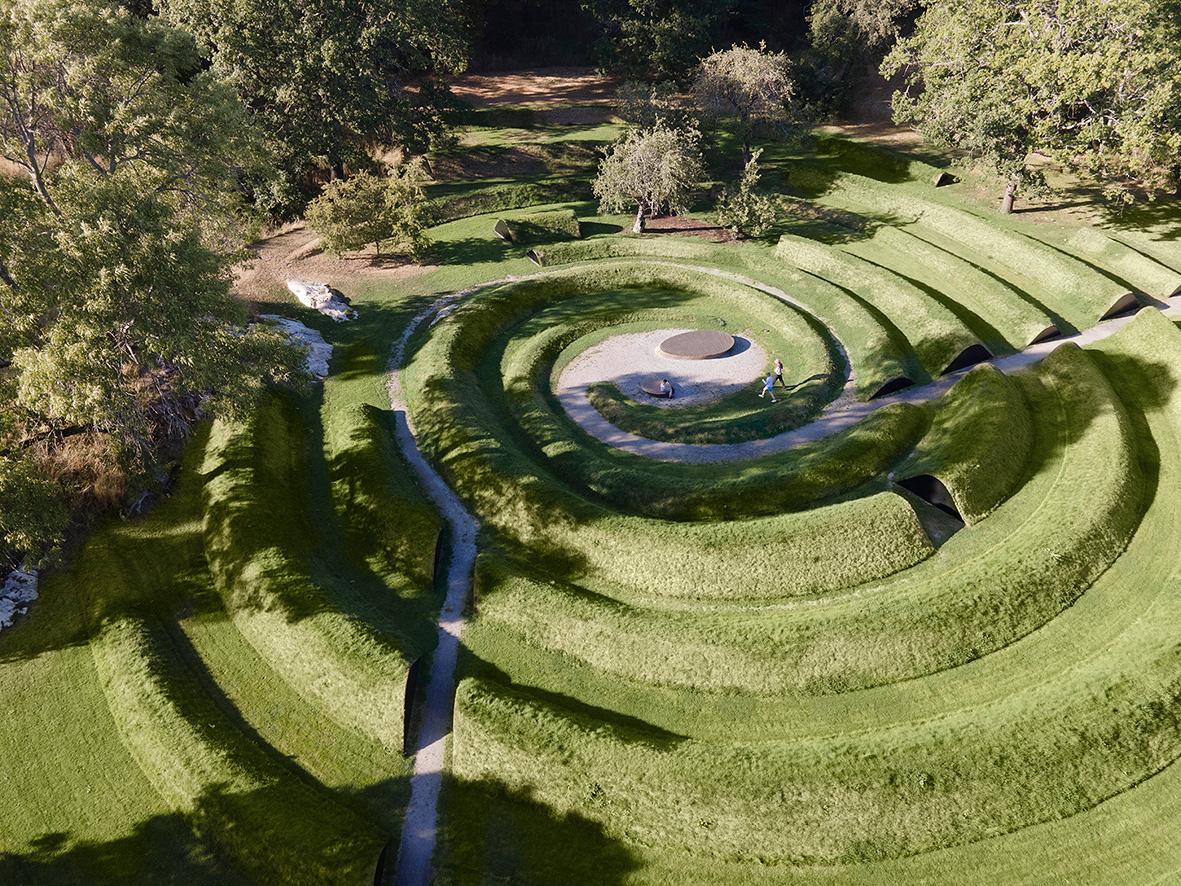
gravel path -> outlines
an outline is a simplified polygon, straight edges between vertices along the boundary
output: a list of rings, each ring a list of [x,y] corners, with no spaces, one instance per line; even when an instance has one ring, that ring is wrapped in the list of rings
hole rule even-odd
[[[478,523],[419,450],[409,421],[400,378],[406,347],[415,330],[430,317],[445,311],[469,291],[440,299],[411,320],[394,348],[389,363],[388,392],[395,419],[395,434],[399,448],[450,527],[450,555],[446,567],[446,594],[438,620],[437,646],[431,654],[428,683],[415,742],[414,769],[410,779],[411,791],[399,845],[395,882],[401,886],[424,886],[431,881],[431,865],[436,842],[439,794],[443,776],[447,736],[451,733],[455,690],[455,675],[460,639],[466,621],[464,616],[477,550]]]
[[[749,459],[786,451],[803,444],[816,441],[855,425],[877,410],[894,403],[921,403],[943,395],[970,370],[962,370],[942,377],[928,384],[907,389],[894,395],[867,402],[848,396],[849,389],[825,409],[817,419],[805,426],[764,439],[732,444],[682,444],[648,439],[622,430],[609,422],[591,405],[584,388],[567,388],[556,392],[557,399],[571,419],[590,435],[606,444],[633,454],[667,462],[710,463]],[[1062,345],[1072,342],[1081,346],[1109,337],[1127,324],[1132,317],[1122,317],[1100,323],[1076,335],[1034,345],[1019,353],[986,361],[1004,372],[1013,372],[1034,364]],[[1181,297],[1175,297],[1161,310],[1170,318],[1181,319]]]

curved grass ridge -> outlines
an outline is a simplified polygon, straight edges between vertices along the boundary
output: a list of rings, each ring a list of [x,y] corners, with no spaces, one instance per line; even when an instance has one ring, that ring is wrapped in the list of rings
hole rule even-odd
[[[549,804],[558,815],[575,808],[644,858],[639,881],[826,877],[836,869],[877,883],[913,870],[916,879],[939,881],[964,857],[964,879],[975,882],[978,861],[1001,882],[1005,871],[983,847],[997,837],[1025,849],[1016,871],[1035,871],[1036,841],[1022,835],[1032,824],[1053,823],[1056,845],[1085,847],[1092,833],[1072,830],[1072,817],[1102,820],[1105,801],[1126,791],[1147,791],[1181,753],[1181,720],[1171,714],[1181,694],[1181,657],[1171,636],[1181,570],[1159,557],[1159,530],[1181,531],[1175,500],[1147,493],[1158,480],[1154,463],[1159,452],[1162,489],[1181,468],[1176,445],[1181,432],[1181,334],[1161,317],[1147,314],[1091,353],[1065,348],[1020,381],[1036,422],[1030,481],[976,528],[961,534],[918,570],[938,571],[945,551],[987,529],[1052,508],[1056,492],[1087,490],[1095,496],[1060,519],[1066,531],[1098,508],[1104,514],[1077,529],[1076,549],[1088,558],[1096,547],[1115,551],[1095,557],[1096,583],[1066,622],[1089,618],[1080,631],[1046,625],[1004,652],[926,678],[823,702],[781,706],[786,740],[743,741],[745,721],[737,715],[707,740],[692,737],[698,700],[717,712],[743,709],[725,697],[706,702],[697,690],[685,696],[682,721],[653,728],[637,720],[564,703],[568,693],[614,707],[629,692],[658,713],[673,695],[655,690],[583,695],[577,685],[585,666],[546,653],[539,666],[571,679],[540,680],[546,691],[531,692],[529,667],[509,671],[520,689],[472,678],[461,689],[454,752],[455,769],[467,779],[491,777]],[[659,670],[664,655],[686,668],[686,686],[725,670],[748,649],[726,645],[744,632],[721,633],[706,617],[697,640],[658,628],[635,644],[647,667]],[[520,607],[497,602],[502,581],[520,581],[521,569],[488,562],[480,569],[480,616],[468,635],[476,654],[508,665],[517,639],[495,637],[496,622]],[[539,604],[556,586],[543,582],[519,589],[531,606],[533,632],[563,606],[574,620],[568,625],[595,670],[617,642],[600,614],[563,602],[556,611]],[[750,645],[792,649],[794,640],[757,638]],[[839,724],[876,721],[882,725],[854,733]],[[875,693],[909,702],[865,706]],[[945,846],[938,872],[923,853]],[[1137,526],[1126,566],[1118,555]],[[1143,353],[1168,354],[1165,365],[1141,357]],[[957,672],[974,673],[957,693]],[[640,625],[644,618],[623,616],[619,624]],[[1082,647],[1061,642],[1079,636]]]
[[[178,670],[166,635],[143,620],[127,617],[106,620],[90,645],[113,714],[128,747],[153,785],[172,806],[187,813],[195,829],[252,878],[297,883],[359,883],[370,879],[384,839],[371,825],[299,780],[227,722],[190,678]],[[296,817],[284,814],[298,809]]]
[[[932,377],[941,375],[964,350],[980,342],[982,337],[967,326],[939,300],[896,274],[854,256],[802,237],[786,234],[780,238],[775,251],[776,256],[798,268],[855,293],[884,314],[897,329],[906,329],[906,336],[927,373]]]
[[[927,410],[922,407],[902,403],[886,407],[852,429],[786,453],[737,463],[717,465],[690,465],[659,463],[612,449],[589,437],[556,402],[549,387],[562,368],[569,342],[579,342],[597,322],[552,325],[523,340],[518,336],[508,343],[501,361],[502,390],[488,390],[486,397],[512,414],[501,419],[521,427],[521,446],[566,483],[628,513],[677,520],[711,520],[763,516],[805,508],[825,498],[849,492],[881,476],[908,453],[927,427]]]
[[[366,403],[344,408],[325,429],[325,448],[334,506],[342,524],[349,554],[366,563],[400,596],[413,598],[430,588],[434,580],[434,567],[441,522],[435,510],[423,499],[392,442],[388,414]],[[403,471],[390,471],[390,462],[402,467]]]
[[[1083,352],[1070,348],[1040,369],[1048,383],[1031,392],[1045,423],[1039,428],[1034,478],[975,532],[959,535],[946,544],[937,557],[871,587],[802,607],[732,612],[655,612],[642,601],[626,607],[522,567],[483,569],[481,621],[473,629],[476,639],[488,624],[508,631],[525,645],[552,649],[576,659],[585,658],[621,676],[664,686],[696,685],[704,691],[742,690],[766,695],[834,693],[908,679],[965,663],[1011,643],[1046,623],[1077,598],[1121,554],[1143,508],[1143,479],[1119,402]],[[728,656],[730,665],[702,671],[699,659],[714,660]],[[672,647],[662,656],[648,656],[644,649],[668,642]],[[1073,388],[1062,383],[1069,377],[1081,382]]]
[[[807,512],[725,524],[677,524],[615,515],[566,489],[529,458],[492,397],[472,396],[486,384],[478,375],[483,356],[507,325],[564,292],[533,282],[502,287],[460,307],[438,326],[406,372],[407,389],[421,446],[446,471],[455,489],[484,521],[521,545],[540,545],[566,574],[595,579],[623,594],[637,593],[675,598],[763,599],[820,593],[890,574],[930,555],[932,549],[911,508],[899,497],[890,493]],[[702,567],[702,551],[725,551],[734,558],[732,570],[723,573]]]
[[[687,442],[734,442],[768,437],[803,424],[816,417],[842,389],[843,360],[826,330],[792,306],[781,304],[743,286],[688,274],[682,269],[659,268],[649,272],[651,281],[665,285],[674,284],[685,296],[676,307],[658,307],[664,300],[650,285],[635,290],[624,309],[609,307],[592,295],[575,296],[540,309],[507,332],[501,371],[506,389],[534,384],[529,373],[545,372],[548,384],[555,389],[565,368],[584,351],[607,338],[625,332],[682,326],[699,327],[721,326],[735,334],[749,336],[771,356],[786,358],[788,378],[801,379],[789,402],[771,408],[756,396],[757,387],[731,394],[711,404],[663,409],[630,401],[621,427],[627,428],[629,418],[647,435]],[[594,406],[598,385],[591,385],[590,400]],[[523,370],[515,367],[523,358],[528,361]]]
[[[262,658],[305,696],[316,699],[334,721],[364,732],[391,749],[401,750],[403,738],[403,699],[408,662],[404,654],[386,637],[379,635],[365,618],[342,610],[346,588],[331,585],[329,575],[317,580],[310,573],[308,530],[299,519],[299,486],[291,479],[299,464],[280,401],[270,400],[249,420],[239,425],[215,423],[202,470],[206,477],[204,532],[206,557],[217,588],[234,623]]]
[[[932,474],[947,487],[960,513],[969,525],[982,521],[1020,484],[1025,473],[1035,433],[1033,416],[1019,384],[991,366],[979,366],[970,371],[937,405],[930,428],[911,458],[899,466],[897,475],[900,479],[920,474]]]
[[[932,231],[945,242],[956,244],[955,251],[968,261],[993,271],[1038,301],[1046,310],[1064,318],[1077,329],[1085,329],[1099,321],[1123,297],[1132,293],[1129,287],[1092,268],[1075,257],[1031,237],[965,210],[923,195],[915,188],[892,186],[848,172],[835,177],[801,168],[792,170],[792,183],[816,189],[821,202],[870,215],[931,241],[921,232]]]
[[[927,376],[905,336],[871,305],[850,295],[848,291],[816,276],[795,270],[774,260],[758,247],[741,244],[722,246],[706,244],[686,238],[647,235],[602,238],[573,243],[554,244],[545,250],[542,261],[545,266],[623,258],[704,262],[708,267],[694,263],[693,270],[711,269],[719,273],[736,273],[784,292],[800,302],[836,334],[847,351],[853,366],[855,386],[860,396],[868,398],[890,380],[903,375],[919,381]]]
[[[994,354],[1023,349],[1043,336],[1054,324],[1054,318],[1006,282],[986,273],[962,258],[900,228],[882,225],[867,238],[841,243],[843,250],[898,274],[931,291],[943,293],[970,316],[969,325]]]

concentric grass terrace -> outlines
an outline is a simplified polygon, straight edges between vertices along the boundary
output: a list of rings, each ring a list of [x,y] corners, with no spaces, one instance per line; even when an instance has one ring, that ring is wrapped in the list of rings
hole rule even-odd
[[[782,187],[811,209],[763,243],[716,244],[670,235],[625,236],[587,205],[523,183],[446,196],[456,217],[431,231],[445,264],[427,274],[359,288],[357,324],[315,323],[337,347],[330,378],[313,397],[271,396],[250,421],[206,427],[193,442],[171,498],[144,521],[114,522],[92,537],[72,568],[52,576],[27,623],[0,636],[0,808],[0,881],[388,882],[408,792],[415,719],[449,560],[445,526],[397,447],[385,378],[387,356],[409,321],[442,294],[475,287],[445,318],[417,327],[400,374],[417,445],[482,525],[454,712],[435,866],[440,882],[1141,883],[1170,880],[1181,867],[1181,645],[1181,574],[1174,555],[1181,535],[1181,333],[1164,309],[1181,286],[1181,247],[1153,228],[1056,226],[986,216],[954,189],[934,190],[931,166],[861,144],[828,138],[811,155],[776,160]],[[622,331],[699,326],[744,333],[809,380],[776,408],[745,392],[676,417],[602,388],[589,407],[624,430],[669,443],[748,444],[810,426],[846,402],[879,404],[854,426],[770,455],[689,464],[623,453],[587,433],[554,392],[563,366],[590,346]],[[492,225],[539,209],[574,209],[588,237],[533,246],[540,268]],[[1011,373],[977,365],[1143,308],[1136,316]],[[936,478],[959,519],[897,483],[912,477]],[[928,400],[922,388],[952,371],[955,386]]]

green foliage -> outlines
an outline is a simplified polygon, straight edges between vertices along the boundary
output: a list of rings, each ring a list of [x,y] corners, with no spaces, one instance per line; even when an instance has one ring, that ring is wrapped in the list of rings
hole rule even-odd
[[[1020,187],[1040,180],[1026,160],[1032,152],[1044,153],[1102,185],[1110,193],[1130,200],[1136,191],[1158,194],[1176,190],[1181,160],[1181,84],[1174,75],[1181,61],[1181,23],[1171,0],[1049,4],[1026,0],[957,0],[927,5],[913,35],[900,43],[883,65],[886,76],[906,71],[908,88],[894,97],[897,121],[916,125],[932,143],[986,163],[1010,182],[1004,207],[1007,211]]]
[[[87,428],[106,436],[112,453],[131,463],[143,463],[159,438],[186,428],[199,401],[212,392],[205,406],[214,410],[247,409],[253,395],[270,382],[301,378],[300,355],[289,347],[281,333],[260,326],[242,330],[242,309],[228,296],[231,255],[209,249],[195,221],[127,171],[102,176],[71,165],[55,175],[56,209],[24,203],[30,225],[46,233],[29,239],[29,231],[8,257],[18,292],[13,304],[14,324],[0,333],[0,353],[12,353],[14,399],[0,408],[24,410],[23,422],[41,421],[56,429]]]
[[[771,196],[756,191],[761,176],[758,162],[762,149],[753,152],[746,163],[738,185],[725,188],[719,198],[715,211],[719,224],[728,229],[738,239],[761,236],[773,227],[778,215],[777,201]]]
[[[372,243],[379,256],[386,241],[391,241],[391,252],[417,257],[427,248],[428,242],[425,232],[429,209],[422,187],[424,177],[419,164],[411,162],[381,178],[362,171],[346,179],[330,182],[319,196],[309,204],[305,218],[308,224],[322,235],[322,242],[327,250],[336,254],[358,250]]]
[[[919,7],[919,0],[816,0],[808,10],[809,50],[804,56],[800,78],[801,87],[807,90],[811,99],[831,107],[856,97],[854,93],[865,74],[879,66],[884,56],[897,40],[903,23]]]
[[[640,81],[627,81],[620,87],[618,95],[620,117],[640,129],[651,129],[661,122],[673,128],[691,128],[699,125],[698,114],[682,96],[676,83],[671,81],[650,82]]]
[[[162,16],[192,32],[211,59],[214,73],[234,88],[267,137],[282,174],[279,181],[254,182],[256,199],[266,208],[283,214],[297,211],[306,199],[310,175],[326,166],[341,172],[346,165],[363,168],[369,164],[368,149],[375,144],[397,144],[420,154],[444,131],[444,119],[451,102],[441,76],[459,70],[465,62],[464,16],[457,0],[365,0],[361,2],[318,0],[297,5],[281,0],[162,0]]]
[[[564,209],[530,213],[503,220],[513,242],[519,244],[527,244],[549,242],[554,240],[577,239],[581,238],[581,227],[576,213],[570,209]]]
[[[207,223],[230,221],[237,202],[236,180],[243,170],[256,168],[260,161],[258,140],[232,90],[203,68],[191,36],[154,18],[143,21],[113,3],[78,0],[13,0],[0,14],[0,154],[23,170],[42,199],[54,205],[54,168],[62,162],[85,166],[98,176],[113,176],[125,171],[141,181],[143,189],[169,194],[188,209],[203,214]]]
[[[701,60],[693,89],[704,113],[715,118],[730,120],[741,143],[744,165],[751,159],[751,143],[758,129],[767,128],[783,132],[791,121],[790,104],[796,89],[787,54],[768,52],[764,43],[756,48],[742,45],[716,52]]]
[[[4,572],[4,566],[20,556],[35,564],[52,554],[63,542],[69,514],[62,497],[60,488],[26,458],[0,455],[0,573]]]
[[[599,50],[604,65],[636,79],[686,81],[698,59],[707,53],[729,15],[739,4],[732,0],[583,0],[583,5],[601,24],[604,34]]]
[[[1019,384],[990,365],[973,368],[938,404],[929,430],[911,458],[897,468],[896,475],[900,479],[919,474],[932,474],[942,481],[951,494],[959,511],[968,524],[978,523],[990,514],[1019,487],[1026,473],[1035,435],[1035,428],[1028,404]]]
[[[647,216],[686,211],[692,193],[703,175],[699,146],[699,136],[696,130],[671,129],[661,123],[649,130],[632,130],[611,146],[600,165],[593,189],[603,212],[623,212],[632,207],[637,207],[635,228],[639,232]]]

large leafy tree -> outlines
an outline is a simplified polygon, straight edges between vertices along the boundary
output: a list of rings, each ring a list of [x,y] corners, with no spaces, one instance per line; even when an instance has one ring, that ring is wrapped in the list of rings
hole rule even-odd
[[[15,0],[0,11],[0,148],[26,175],[0,177],[0,476],[23,491],[0,502],[0,549],[36,555],[60,535],[60,521],[30,522],[29,513],[59,514],[48,483],[33,483],[28,477],[65,477],[67,491],[80,496],[98,473],[134,478],[150,465],[162,441],[179,438],[200,413],[240,410],[267,381],[296,379],[300,357],[274,330],[246,327],[243,309],[229,296],[230,266],[240,256],[231,242],[239,165],[254,143],[243,112],[231,93],[200,69],[191,39],[159,22],[139,20],[117,7],[78,0]]]
[[[274,211],[296,211],[313,191],[309,186],[316,172],[327,167],[341,174],[348,165],[364,165],[373,146],[393,143],[419,153],[444,131],[445,113],[451,104],[443,76],[460,70],[466,62],[466,22],[463,0],[161,0],[162,15],[191,31],[211,57],[213,70],[235,89],[269,139],[283,176],[274,188],[258,186],[257,198]]]
[[[695,130],[669,128],[662,123],[646,130],[631,130],[610,147],[601,164],[593,188],[604,212],[623,212],[634,208],[636,213],[633,232],[642,233],[646,218],[664,213],[685,211],[695,188],[703,175],[698,134]]]
[[[584,0],[584,6],[600,24],[603,34],[600,44],[600,56],[606,66],[638,79],[668,80],[684,83],[691,79],[696,61],[708,53],[730,14],[740,5],[736,0]]]
[[[224,218],[237,200],[236,181],[243,170],[259,162],[258,141],[232,91],[204,70],[192,37],[157,21],[143,21],[119,6],[84,0],[12,0],[0,9],[0,154],[26,174],[37,194],[52,210],[57,205],[50,179],[52,170],[64,163],[83,163],[100,178],[123,173],[139,178],[145,187],[178,198],[186,209],[201,212],[208,220]]]
[[[1176,189],[1181,158],[1181,7],[1169,0],[944,0],[928,4],[912,35],[898,44],[882,68],[886,75],[906,71],[907,88],[895,96],[895,119],[916,125],[930,141],[991,165],[1007,182],[1001,209],[1009,212],[1023,187],[1038,180],[1027,159],[1034,152],[1046,155],[1104,185],[1111,195],[1130,199],[1136,192],[1152,194]]]
[[[767,51],[765,45],[756,48],[742,45],[711,54],[700,62],[694,87],[695,93],[705,113],[716,118],[730,120],[741,145],[743,165],[750,163],[752,141],[759,127],[783,130],[791,121],[790,104],[795,88],[786,54]]]
[[[921,0],[814,0],[807,16],[810,50],[806,55],[806,64],[811,70],[812,79],[821,81],[813,87],[826,93],[829,98],[843,99],[857,86],[862,75],[876,69],[901,35],[902,28],[912,20]]]

